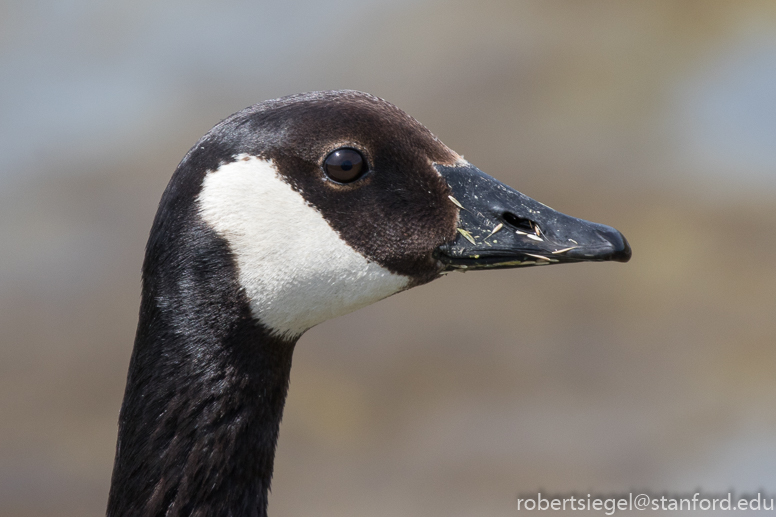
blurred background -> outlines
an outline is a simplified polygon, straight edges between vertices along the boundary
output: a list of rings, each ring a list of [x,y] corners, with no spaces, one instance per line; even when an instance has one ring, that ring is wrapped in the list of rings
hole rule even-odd
[[[144,244],[159,198],[176,164],[201,135],[225,116],[257,101],[303,91],[346,88],[369,91],[402,107],[484,171],[564,213],[615,226],[627,236],[634,250],[633,261],[453,275],[312,329],[298,343],[269,502],[271,515],[362,516],[513,516],[518,492],[563,492],[776,490],[776,3],[769,1],[449,1],[367,0],[301,1],[1,0],[0,13],[0,516],[83,516],[104,514],[114,453],[116,426],[136,324]]]

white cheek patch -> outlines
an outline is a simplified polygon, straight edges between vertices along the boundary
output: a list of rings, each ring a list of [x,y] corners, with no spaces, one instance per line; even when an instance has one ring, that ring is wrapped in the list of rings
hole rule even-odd
[[[249,299],[253,315],[276,334],[285,337],[297,337],[314,325],[370,304],[406,288],[410,278],[395,274],[375,263],[369,261],[344,242],[330,226],[318,210],[306,203],[302,195],[280,178],[272,162],[248,155],[239,155],[236,160],[206,174],[198,200],[201,216],[219,235],[226,239],[237,262],[239,280]]]

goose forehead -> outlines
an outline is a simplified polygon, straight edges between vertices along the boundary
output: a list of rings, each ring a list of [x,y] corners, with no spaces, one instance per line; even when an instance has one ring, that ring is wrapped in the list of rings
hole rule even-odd
[[[443,143],[421,123],[393,104],[377,97],[357,91],[331,91],[327,92],[312,92],[262,102],[237,113],[223,121],[219,126],[227,132],[229,138],[237,137],[251,147],[257,144],[264,152],[279,151],[306,159],[316,161],[321,153],[343,143],[359,143],[379,154],[381,150],[395,159],[407,154],[422,154],[430,161],[451,165],[461,158]]]
[[[280,175],[272,161],[244,154],[205,175],[198,199],[199,213],[205,222],[227,241],[236,263],[238,279],[250,302],[253,315],[276,334],[286,337],[295,337],[316,324],[367,305],[407,288],[411,282],[409,277],[393,273],[373,260],[369,260],[348,244],[330,225],[318,209],[314,207]]]

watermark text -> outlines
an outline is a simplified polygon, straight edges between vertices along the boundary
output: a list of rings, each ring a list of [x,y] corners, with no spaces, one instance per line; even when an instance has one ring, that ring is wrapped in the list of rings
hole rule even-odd
[[[704,511],[761,510],[774,511],[774,496],[761,493],[743,494],[737,497],[734,493],[718,494],[714,495],[697,492],[690,494],[661,494],[657,495],[643,492],[635,493],[602,495],[596,494],[546,494],[538,493],[519,495],[517,499],[517,511],[600,511],[609,517],[618,511],[648,510],[667,511]]]

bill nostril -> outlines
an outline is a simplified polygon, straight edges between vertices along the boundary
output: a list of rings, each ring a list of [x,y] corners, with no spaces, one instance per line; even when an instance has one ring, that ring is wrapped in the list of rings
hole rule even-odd
[[[536,226],[534,222],[529,219],[518,216],[510,212],[503,212],[501,215],[501,219],[507,224],[512,227],[523,232],[528,233],[534,233]]]

